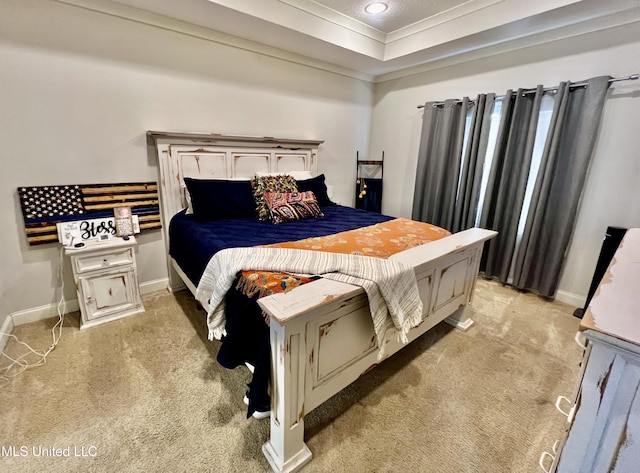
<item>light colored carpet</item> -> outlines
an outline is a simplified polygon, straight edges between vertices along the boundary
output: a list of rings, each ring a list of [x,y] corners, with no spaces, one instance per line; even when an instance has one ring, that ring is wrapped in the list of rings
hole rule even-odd
[[[563,434],[567,420],[552,406],[559,394],[569,395],[574,389],[582,350],[572,341],[580,321],[572,316],[573,307],[551,302],[481,279],[477,285],[472,312],[476,324],[464,333],[442,323],[306,416],[305,439],[314,456],[303,472],[536,472],[539,454]],[[45,471],[156,472],[264,472],[270,469],[260,450],[268,435],[269,420],[248,420],[242,399],[249,376],[247,369],[225,370],[214,361],[219,342],[206,342],[204,317],[187,293],[155,294],[144,298],[147,312],[80,332],[77,312],[66,317],[61,341],[44,366],[27,371],[0,390],[0,446],[26,447],[26,457],[0,456],[0,471],[21,472]],[[13,333],[35,348],[49,346],[53,319],[18,327]],[[69,448],[69,457],[46,457],[33,454],[53,448]],[[14,354],[20,351],[11,340],[6,350]]]

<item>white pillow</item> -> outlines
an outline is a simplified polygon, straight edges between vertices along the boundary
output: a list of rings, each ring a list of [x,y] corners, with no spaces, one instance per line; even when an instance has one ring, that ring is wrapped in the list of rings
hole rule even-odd
[[[292,176],[295,180],[303,180],[310,179],[314,177],[310,171],[286,171],[282,172],[256,172],[257,177],[271,176],[282,175],[288,175]]]
[[[331,201],[334,201],[333,190],[333,186],[325,183],[325,184],[327,188],[327,195]]]
[[[185,214],[188,215],[193,214],[193,210],[190,195],[188,190],[184,182],[182,182],[180,186],[181,190],[182,204],[183,208],[187,208]]]

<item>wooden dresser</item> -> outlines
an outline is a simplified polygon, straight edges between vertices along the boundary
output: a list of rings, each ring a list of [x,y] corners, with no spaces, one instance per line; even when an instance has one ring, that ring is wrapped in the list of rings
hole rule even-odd
[[[568,415],[568,425],[566,439],[555,450],[552,470],[563,473],[587,473],[609,472],[628,473],[640,471],[640,229],[630,229],[626,234],[598,288],[579,327],[588,343],[578,385],[573,399],[560,398],[557,406]],[[560,406],[561,399],[567,406]]]

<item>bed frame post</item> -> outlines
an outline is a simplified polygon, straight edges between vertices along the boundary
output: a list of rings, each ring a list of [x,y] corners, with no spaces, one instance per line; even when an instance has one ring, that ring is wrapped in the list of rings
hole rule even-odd
[[[471,318],[466,315],[466,306],[464,306],[459,308],[450,316],[445,319],[444,322],[460,330],[465,331],[471,327],[474,322]]]
[[[274,472],[296,472],[311,460],[312,454],[304,442],[304,408],[306,355],[305,324],[295,319],[282,325],[272,318],[270,324],[272,374],[271,391],[271,432],[269,440],[264,444],[262,450]]]
[[[467,307],[471,304],[475,290],[476,278],[479,272],[480,263],[484,246],[478,246],[475,250],[475,258],[472,259],[473,263],[473,267],[469,271],[470,278],[469,283],[468,296],[466,304],[458,309],[452,314],[444,320],[444,322],[461,330],[465,331],[471,327],[474,322],[467,314]]]

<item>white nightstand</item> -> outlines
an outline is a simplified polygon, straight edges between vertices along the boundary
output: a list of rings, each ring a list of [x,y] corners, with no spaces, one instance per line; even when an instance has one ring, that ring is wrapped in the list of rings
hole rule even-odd
[[[84,247],[79,248],[71,247],[65,247],[65,254],[69,255],[77,290],[77,294],[81,315],[80,329],[83,329],[144,311],[144,307],[141,300],[138,282],[135,252],[136,240],[132,235],[127,241],[122,238],[114,238],[105,242],[86,242]]]

